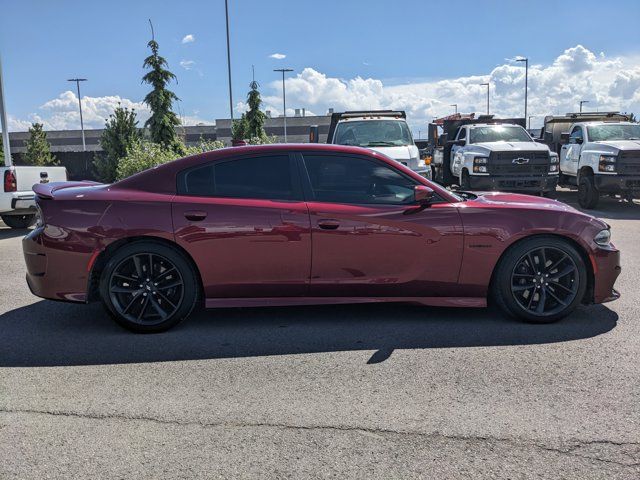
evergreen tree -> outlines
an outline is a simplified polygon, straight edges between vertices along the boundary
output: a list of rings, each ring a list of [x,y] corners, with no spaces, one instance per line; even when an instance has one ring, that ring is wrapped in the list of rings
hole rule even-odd
[[[104,182],[111,183],[116,179],[118,163],[120,159],[125,157],[134,144],[138,143],[141,139],[141,134],[138,128],[138,124],[135,109],[130,110],[125,107],[117,106],[105,124],[100,141],[104,153],[98,156],[94,160],[94,164],[97,176]]]
[[[152,86],[152,90],[146,96],[144,100],[151,110],[151,116],[145,123],[145,127],[149,128],[151,139],[154,142],[169,148],[180,149],[180,144],[175,129],[181,122],[172,109],[172,103],[179,99],[174,93],[166,88],[169,82],[176,79],[175,75],[167,69],[168,65],[165,59],[158,54],[159,44],[154,40],[152,28],[152,38],[147,45],[153,53],[144,60],[143,67],[151,70],[143,76],[143,82]]]
[[[231,127],[232,133],[232,140],[243,140],[249,138],[249,124],[247,118],[247,114],[243,113],[240,119],[234,119]]]
[[[30,137],[26,143],[26,152],[24,158],[26,163],[37,166],[54,165],[58,163],[56,159],[50,152],[50,146],[46,138],[46,134],[43,130],[43,125],[39,123],[33,123],[29,129]]]
[[[266,114],[259,109],[262,103],[260,94],[258,90],[258,84],[254,79],[250,84],[250,90],[247,97],[247,102],[249,106],[249,109],[246,113],[246,118],[248,126],[247,137],[250,138],[258,138],[262,139],[266,137],[266,133],[264,129],[264,125],[266,117]]]

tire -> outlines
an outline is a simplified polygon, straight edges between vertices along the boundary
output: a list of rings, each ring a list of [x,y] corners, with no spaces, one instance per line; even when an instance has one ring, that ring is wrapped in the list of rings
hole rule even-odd
[[[107,263],[100,277],[99,289],[102,302],[107,311],[117,323],[129,330],[139,333],[152,333],[161,332],[173,327],[189,316],[199,302],[200,294],[200,285],[196,271],[189,260],[178,250],[169,246],[154,242],[141,241],[125,245],[117,250]]]
[[[548,236],[540,236],[526,239],[513,245],[504,255],[496,269],[492,282],[491,293],[497,305],[510,316],[532,323],[552,323],[572,313],[584,297],[587,287],[587,270],[583,258],[572,244],[560,238]]]
[[[25,215],[5,215],[1,216],[3,222],[9,227],[15,229],[25,229],[31,226],[35,223],[36,218],[35,214],[27,214]]]
[[[587,209],[595,209],[599,201],[599,192],[596,187],[593,175],[591,174],[580,175],[578,186],[578,199],[581,207]]]
[[[464,191],[472,190],[471,189],[471,185],[470,176],[467,170],[466,169],[462,171],[460,183],[460,189]]]

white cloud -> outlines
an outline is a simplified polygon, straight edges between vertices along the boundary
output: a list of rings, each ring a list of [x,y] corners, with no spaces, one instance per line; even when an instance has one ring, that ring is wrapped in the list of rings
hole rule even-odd
[[[287,57],[285,56],[287,55],[280,53],[274,53],[270,55],[269,56],[269,57],[274,59],[281,60]]]
[[[182,39],[181,43],[184,44],[191,43],[195,42],[195,36],[192,34],[186,34]]]
[[[187,70],[191,70],[195,65],[196,62],[192,60],[186,60],[184,59],[179,62],[180,66]]]
[[[459,112],[484,113],[486,108],[486,88],[478,84],[491,81],[491,113],[504,117],[522,116],[524,107],[524,65],[511,60],[495,67],[488,75],[474,75],[439,80],[389,85],[379,79],[358,77],[346,80],[328,76],[311,68],[306,68],[295,76],[287,79],[287,104],[297,108],[305,107],[324,113],[332,106],[336,111],[359,109],[401,109],[407,112],[408,120],[414,128],[424,127],[432,118],[453,113],[450,104],[457,103]],[[622,57],[608,58],[602,53],[597,55],[580,45],[564,50],[550,65],[529,64],[529,114],[537,116],[532,121],[532,126],[540,125],[545,115],[577,111],[579,100],[590,100],[589,109],[640,112],[640,57]],[[265,108],[276,112],[282,101],[280,94],[281,82],[276,80],[270,84],[273,94],[264,96]]]

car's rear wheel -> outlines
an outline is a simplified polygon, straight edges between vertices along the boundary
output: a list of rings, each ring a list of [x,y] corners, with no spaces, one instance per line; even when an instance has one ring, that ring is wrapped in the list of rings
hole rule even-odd
[[[5,224],[11,228],[18,229],[23,229],[27,228],[31,226],[35,223],[36,216],[33,214],[27,214],[23,215],[1,215],[2,220]]]
[[[132,331],[143,333],[159,332],[169,329],[188,317],[196,305],[199,297],[199,282],[195,271],[183,254],[169,246],[153,242],[135,242],[119,248],[108,261],[101,275],[100,282],[100,295],[105,308],[119,324]]]
[[[587,286],[587,276],[585,263],[580,254],[572,244],[559,238],[549,237],[535,237],[516,244],[505,253],[495,273],[492,285],[493,294],[497,303],[506,313],[526,321],[537,323],[548,323],[556,321],[570,314],[582,302]]]

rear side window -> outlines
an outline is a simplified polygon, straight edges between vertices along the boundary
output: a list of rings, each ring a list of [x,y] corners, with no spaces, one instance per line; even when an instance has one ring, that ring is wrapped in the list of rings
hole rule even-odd
[[[417,183],[381,162],[353,156],[306,154],[304,159],[310,182],[314,199],[317,201],[360,204],[405,204],[413,201],[414,187]]]
[[[274,155],[270,156],[250,157],[217,162],[185,171],[178,176],[178,193],[185,195],[224,197],[235,198],[277,199],[285,200],[294,199],[294,193],[291,175],[290,159],[288,155]]]

